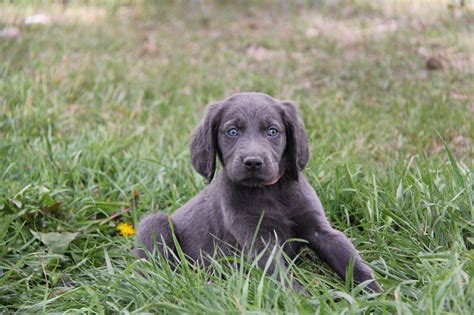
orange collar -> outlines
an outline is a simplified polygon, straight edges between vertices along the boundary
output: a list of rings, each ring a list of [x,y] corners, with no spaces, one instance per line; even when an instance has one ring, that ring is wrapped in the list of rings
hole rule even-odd
[[[265,183],[264,186],[270,186],[275,184],[276,183],[282,178],[283,174],[279,174],[275,179],[268,183]]]

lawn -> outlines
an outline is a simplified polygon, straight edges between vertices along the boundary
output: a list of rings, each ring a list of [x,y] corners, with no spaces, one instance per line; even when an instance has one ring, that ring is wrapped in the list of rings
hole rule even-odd
[[[474,1],[347,1],[337,0],[289,2],[163,2],[131,1],[115,2],[45,1],[34,5],[29,1],[3,1],[0,10],[0,312],[73,312],[114,313],[123,312],[198,313],[332,313],[473,314],[474,306],[473,146],[474,122]],[[205,186],[205,181],[191,167],[189,150],[190,134],[202,116],[206,104],[241,91],[258,91],[297,102],[309,135],[311,158],[305,173],[321,199],[332,225],[345,232],[375,271],[384,291],[377,295],[361,292],[361,287],[339,278],[307,249],[289,269],[310,294],[306,297],[267,277],[250,261],[232,269],[232,261],[241,257],[217,258],[208,270],[185,261],[175,270],[164,260],[138,261],[132,257],[133,237],[119,234],[116,227],[123,222],[136,226],[141,215],[151,211],[173,212]]]

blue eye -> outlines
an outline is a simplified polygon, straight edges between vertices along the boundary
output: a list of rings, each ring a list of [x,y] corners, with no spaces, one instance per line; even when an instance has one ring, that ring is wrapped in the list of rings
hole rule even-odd
[[[271,127],[272,128],[268,128],[267,131],[267,135],[270,137],[274,137],[278,135],[279,131],[275,128]]]
[[[227,129],[226,134],[230,137],[237,137],[239,134],[238,130],[236,128],[232,128],[228,130]]]

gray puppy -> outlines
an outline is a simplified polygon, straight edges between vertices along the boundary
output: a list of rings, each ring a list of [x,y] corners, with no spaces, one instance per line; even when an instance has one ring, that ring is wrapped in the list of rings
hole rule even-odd
[[[373,279],[372,270],[364,263],[354,247],[344,234],[330,226],[318,197],[302,172],[309,158],[307,135],[294,103],[287,101],[280,101],[261,93],[239,93],[219,102],[208,105],[206,117],[195,129],[191,146],[192,164],[196,171],[207,179],[210,184],[173,214],[171,220],[176,238],[184,253],[191,258],[206,263],[204,256],[213,254],[217,246],[222,253],[230,253],[232,248],[244,250],[253,249],[247,254],[264,253],[258,262],[261,267],[265,266],[274,246],[279,244],[289,257],[295,257],[301,243],[285,241],[291,238],[298,238],[307,241],[308,246],[340,276],[344,279],[349,263],[353,261],[353,279],[358,283]],[[164,213],[156,213],[143,218],[138,227],[137,235],[140,246],[134,252],[140,257],[146,257],[146,251],[163,253],[163,241],[170,250],[175,248],[169,219]],[[277,272],[279,266],[286,266],[283,256],[276,256],[271,261],[269,273]],[[216,165],[216,155],[222,165],[222,170],[217,178],[213,181]],[[367,286],[374,291],[380,291],[375,279]],[[258,226],[258,235],[254,237]]]

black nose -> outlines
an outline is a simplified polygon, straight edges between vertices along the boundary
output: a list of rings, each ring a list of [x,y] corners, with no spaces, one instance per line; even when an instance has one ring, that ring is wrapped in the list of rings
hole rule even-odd
[[[256,157],[252,156],[253,157],[248,157],[244,158],[243,162],[248,170],[256,170],[262,167],[263,165],[263,161],[260,157]]]

